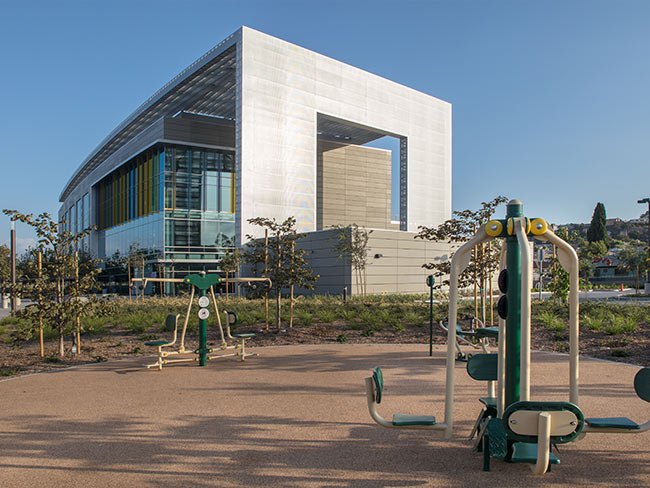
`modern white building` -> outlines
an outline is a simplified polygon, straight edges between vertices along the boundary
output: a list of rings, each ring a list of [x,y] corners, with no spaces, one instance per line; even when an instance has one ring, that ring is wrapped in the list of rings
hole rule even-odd
[[[149,272],[173,268],[175,272],[215,267],[225,249],[243,243],[248,235],[259,236],[259,230],[247,222],[252,217],[295,218],[300,232],[322,231],[330,225],[351,223],[386,230],[415,232],[420,225],[434,226],[451,217],[451,105],[439,99],[244,26],[177,75],[113,130],[82,163],[62,190],[60,216],[73,231],[96,224],[86,248],[99,257],[128,254],[130,249],[144,250]],[[390,152],[363,146],[386,135],[399,139],[399,222],[391,222]]]

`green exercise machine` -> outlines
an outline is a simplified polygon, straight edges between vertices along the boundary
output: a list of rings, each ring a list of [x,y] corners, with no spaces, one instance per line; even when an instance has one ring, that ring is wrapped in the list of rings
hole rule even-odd
[[[457,250],[451,262],[447,335],[446,390],[443,422],[438,422],[433,415],[407,416],[395,414],[391,422],[378,415],[377,406],[381,401],[383,390],[383,373],[376,367],[372,375],[366,378],[366,396],[371,417],[382,427],[435,430],[447,438],[452,437],[457,338],[458,278],[468,265],[473,247],[497,238],[505,239],[500,261],[499,289],[501,293],[497,306],[499,318],[497,354],[475,354],[467,360],[467,373],[476,380],[488,382],[488,395],[479,399],[482,407],[471,434],[477,451],[483,451],[483,468],[489,471],[491,459],[495,458],[514,463],[531,463],[534,474],[542,474],[560,460],[550,452],[552,446],[578,440],[591,433],[628,434],[650,431],[650,421],[639,424],[625,417],[585,418],[579,407],[579,348],[578,258],[574,249],[552,232],[542,218],[526,219],[521,201],[513,200],[507,204],[506,219],[489,221],[467,242]],[[558,251],[558,260],[570,276],[569,303],[569,358],[568,401],[533,401],[530,397],[530,368],[532,261],[529,242],[531,238],[553,243]],[[634,378],[634,389],[641,400],[650,402],[650,368],[641,368]]]
[[[231,333],[231,326],[236,325],[237,317],[234,312],[225,311],[226,321],[226,333],[224,334],[221,318],[214,291],[214,286],[224,283],[241,283],[262,282],[263,286],[270,287],[272,282],[267,278],[233,278],[223,279],[218,274],[190,274],[182,278],[137,278],[132,281],[142,281],[145,287],[147,281],[182,283],[190,285],[191,289],[186,312],[178,346],[178,315],[168,315],[166,322],[166,328],[173,331],[173,339],[169,341],[162,340],[145,342],[145,345],[157,347],[158,355],[156,363],[147,364],[147,368],[155,368],[162,370],[163,365],[184,362],[197,361],[200,366],[205,366],[208,360],[236,356],[242,361],[253,354],[246,352],[244,340],[254,337],[254,333],[236,334]],[[185,339],[190,316],[190,312],[198,290],[199,348],[192,350],[185,349]],[[211,302],[215,313],[220,334],[220,344],[213,346],[207,346],[207,320],[210,314],[209,307]],[[229,344],[226,339],[237,340],[238,344]]]

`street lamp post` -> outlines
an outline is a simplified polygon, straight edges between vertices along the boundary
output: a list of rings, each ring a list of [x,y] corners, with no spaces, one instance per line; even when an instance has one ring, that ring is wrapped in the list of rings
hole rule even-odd
[[[16,275],[16,240],[15,221],[12,220],[11,223],[10,240],[11,254],[11,280],[12,284],[11,303],[11,309],[12,313],[16,313],[17,306],[15,293]]]
[[[647,203],[648,205],[648,249],[650,253],[650,198],[644,198],[639,200],[638,199],[637,203],[642,204]],[[647,280],[647,269],[646,271],[646,282]]]

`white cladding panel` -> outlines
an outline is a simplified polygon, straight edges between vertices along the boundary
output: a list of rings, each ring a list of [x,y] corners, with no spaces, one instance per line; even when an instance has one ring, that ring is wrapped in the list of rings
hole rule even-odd
[[[238,216],[243,242],[246,234],[261,235],[258,229],[248,225],[247,219],[255,217],[274,217],[279,220],[295,215],[300,232],[316,230],[316,134],[317,112],[378,129],[392,135],[408,137],[408,231],[417,231],[418,225],[436,225],[451,217],[451,104],[351,66],[243,26],[238,52],[237,135],[238,165]]]

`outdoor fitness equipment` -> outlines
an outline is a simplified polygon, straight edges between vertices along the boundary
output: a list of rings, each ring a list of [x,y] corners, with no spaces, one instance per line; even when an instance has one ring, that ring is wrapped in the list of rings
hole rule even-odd
[[[498,339],[498,327],[490,327],[486,328],[481,320],[475,317],[468,317],[471,321],[471,330],[463,330],[459,324],[456,325],[457,332],[456,333],[457,340],[456,344],[457,354],[457,360],[462,361],[466,361],[473,355],[470,353],[464,353],[461,348],[461,344],[470,346],[476,349],[482,349],[483,353],[488,353],[487,346],[489,338]],[[435,284],[435,278],[432,274],[426,277],[426,284],[429,288],[430,293],[429,302],[429,356],[433,356],[433,291]],[[438,324],[445,333],[447,332],[446,320],[442,320]],[[467,340],[472,338],[474,341]]]
[[[174,338],[171,342],[163,341],[153,341],[144,344],[158,347],[158,357],[156,362],[148,365],[147,368],[156,367],[161,370],[164,364],[193,361],[198,361],[200,366],[205,366],[207,360],[235,356],[244,361],[246,357],[253,355],[245,352],[245,339],[256,336],[253,334],[230,334],[230,322],[227,323],[227,335],[224,335],[220,314],[213,289],[214,285],[227,282],[234,283],[241,283],[262,282],[270,288],[272,282],[267,278],[235,278],[223,279],[217,274],[208,275],[204,274],[188,275],[182,279],[176,278],[133,278],[132,282],[143,281],[143,288],[148,281],[157,282],[185,283],[191,285],[191,290],[180,339],[180,343],[177,350],[164,350],[176,344],[177,332],[177,324],[174,330]],[[191,351],[185,349],[185,337],[196,288],[201,294],[198,301],[200,309],[198,313],[199,321],[199,348]],[[216,315],[221,341],[219,346],[207,347],[207,320],[209,312],[210,297]],[[190,354],[194,357],[173,359],[168,359],[169,356]],[[236,345],[228,345],[226,337],[230,339],[240,339],[240,343]],[[235,350],[230,354],[208,355],[211,353],[226,350]],[[231,312],[227,312],[229,318],[233,314],[236,322],[236,316]]]
[[[481,349],[483,353],[488,353],[487,344],[488,346],[488,339],[498,339],[498,327],[484,327],[483,323],[477,317],[469,317],[472,326],[470,330],[465,330],[461,328],[460,324],[456,323],[456,340],[457,360],[466,362],[472,357],[472,353],[465,353],[462,351],[461,344],[470,346],[475,349]],[[439,322],[440,328],[445,332],[449,332],[445,320],[443,320]],[[469,339],[473,339],[477,342],[473,342]]]
[[[490,457],[502,458],[507,461],[532,463],[534,474],[544,474],[551,464],[559,462],[550,452],[551,445],[580,440],[586,433],[638,433],[650,430],[650,421],[640,425],[626,418],[585,419],[579,408],[578,369],[578,258],[573,248],[553,233],[542,218],[529,219],[524,216],[521,201],[513,200],[507,204],[506,219],[489,221],[466,243],[457,250],[451,262],[450,279],[444,422],[438,423],[431,418],[406,424],[402,423],[399,416],[391,423],[381,418],[376,411],[376,405],[381,401],[383,386],[381,371],[376,368],[372,376],[366,378],[366,391],[370,414],[376,422],[385,427],[398,428],[412,428],[416,425],[441,432],[445,438],[450,438],[453,430],[453,408],[457,335],[458,278],[469,263],[472,249],[476,246],[495,238],[505,238],[505,244],[501,250],[499,286],[502,295],[499,300],[498,355],[483,360],[483,364],[475,365],[472,357],[468,363],[468,371],[472,377],[490,382],[488,398],[481,399],[484,406],[475,427],[478,432],[477,447],[484,450],[484,469],[489,470]],[[532,265],[528,236],[555,244],[560,264],[569,274],[569,402],[530,401],[530,357]],[[641,399],[650,402],[650,368],[643,368],[637,374],[634,382],[635,390]]]

